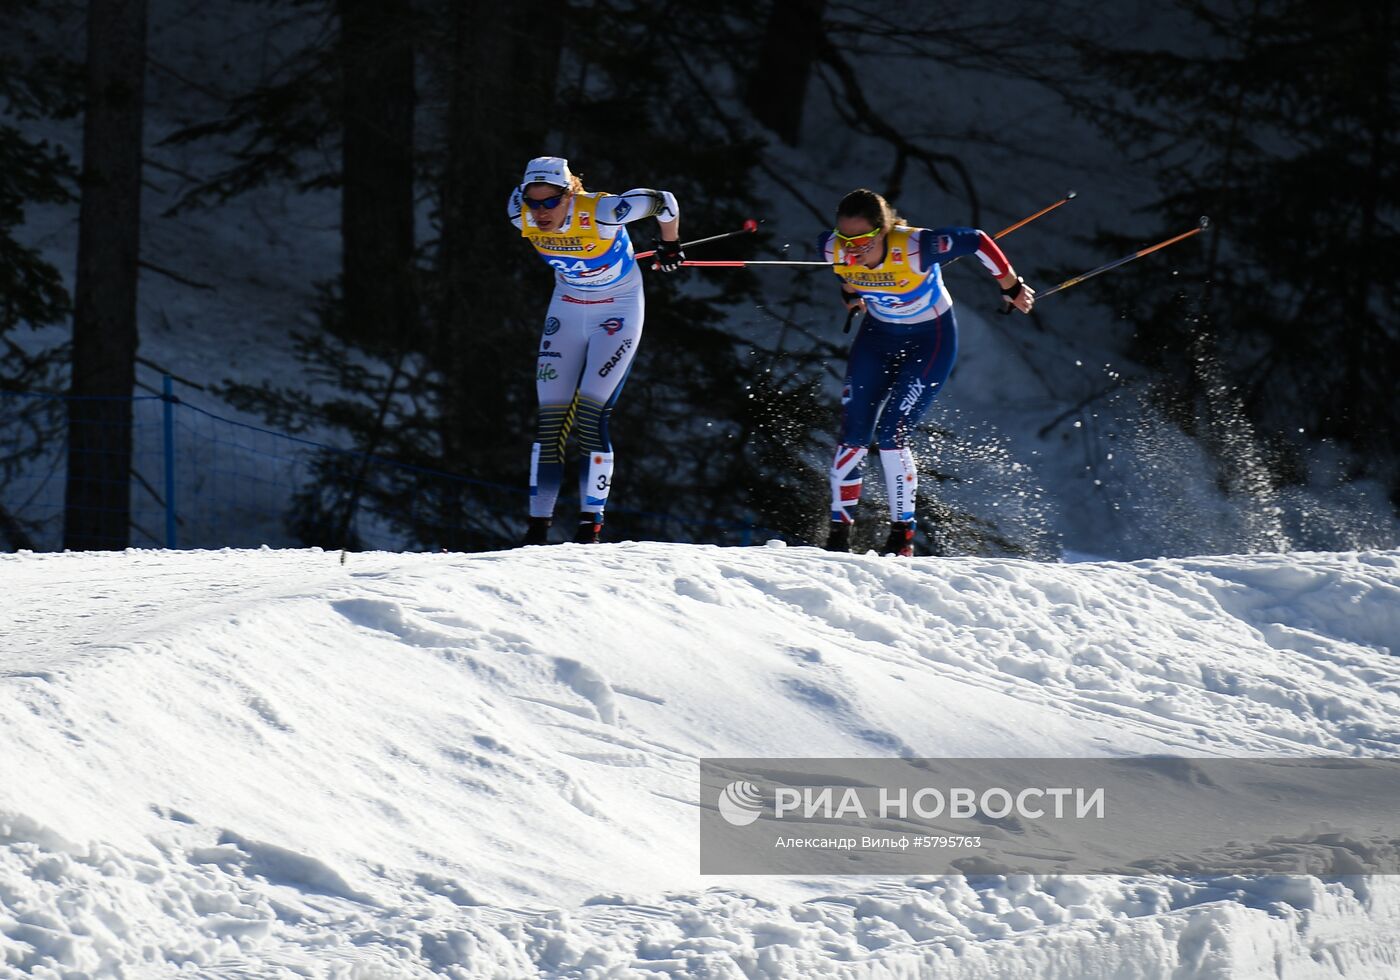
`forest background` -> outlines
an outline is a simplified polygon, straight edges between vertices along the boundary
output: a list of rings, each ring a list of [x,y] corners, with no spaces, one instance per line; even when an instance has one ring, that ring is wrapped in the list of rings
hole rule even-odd
[[[1206,234],[1047,300],[1031,319],[990,317],[996,295],[974,263],[948,270],[964,331],[962,364],[920,433],[922,551],[1055,557],[1395,546],[1400,477],[1394,373],[1400,340],[1396,311],[1396,15],[1387,5],[1259,0],[1125,4],[920,5],[895,17],[834,1],[492,4],[427,0],[92,0],[85,3],[0,1],[0,469],[0,547],[83,549],[152,544],[131,503],[162,488],[141,466],[142,405],[125,401],[175,374],[184,400],[326,446],[274,462],[252,508],[234,509],[217,473],[251,464],[247,445],[205,447],[180,484],[203,488],[186,507],[222,512],[181,543],[481,550],[518,540],[534,407],[534,357],[550,276],[505,221],[505,200],[530,156],[567,155],[591,189],[667,188],[681,199],[684,239],[728,231],[757,216],[761,233],[691,257],[807,258],[845,190],[880,189],[916,224],[1002,227],[1077,188],[1077,200],[1002,242],[1026,278],[1045,286],[1212,218]],[[647,335],[613,422],[620,464],[607,537],[732,542],[737,527],[819,542],[846,344],[832,277],[812,272],[693,270],[647,281]]]

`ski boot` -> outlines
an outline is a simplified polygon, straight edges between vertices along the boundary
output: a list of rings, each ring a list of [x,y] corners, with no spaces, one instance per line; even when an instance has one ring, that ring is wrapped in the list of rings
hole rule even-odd
[[[601,515],[585,513],[581,514],[574,539],[574,543],[583,544],[595,544],[600,543],[600,535],[602,524]]]
[[[824,546],[824,551],[848,553],[850,549],[850,538],[853,525],[847,522],[834,521],[830,523],[828,537]]]
[[[530,517],[525,536],[520,546],[544,545],[548,543],[549,531],[553,520],[548,517]]]
[[[912,521],[892,523],[889,536],[880,552],[881,555],[890,555],[902,557],[913,557],[914,525]]]

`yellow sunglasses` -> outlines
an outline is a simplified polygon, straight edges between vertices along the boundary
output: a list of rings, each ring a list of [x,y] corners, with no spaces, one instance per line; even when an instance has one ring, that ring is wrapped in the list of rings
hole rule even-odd
[[[871,243],[880,234],[882,229],[876,228],[869,232],[853,236],[846,236],[835,230],[832,231],[835,237],[840,244],[846,247],[861,246]]]

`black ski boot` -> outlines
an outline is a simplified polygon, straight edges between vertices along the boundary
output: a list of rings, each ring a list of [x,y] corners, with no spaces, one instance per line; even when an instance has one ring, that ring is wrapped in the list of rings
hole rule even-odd
[[[832,521],[829,526],[829,534],[823,549],[832,552],[848,553],[850,549],[850,538],[853,525],[846,522]]]
[[[553,520],[548,517],[530,517],[525,536],[520,546],[542,545],[548,544],[549,531]]]
[[[908,522],[896,522],[892,523],[889,536],[880,552],[881,555],[890,555],[904,557],[913,557],[914,553],[913,542],[915,532],[913,521]]]
[[[602,524],[601,515],[584,513],[580,517],[573,543],[586,544],[595,544],[600,543],[600,535]]]

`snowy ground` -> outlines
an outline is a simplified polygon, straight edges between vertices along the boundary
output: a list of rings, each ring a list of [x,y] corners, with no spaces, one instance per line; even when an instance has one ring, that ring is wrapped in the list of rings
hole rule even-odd
[[[1061,565],[972,558],[896,561],[795,549],[622,544],[475,555],[412,555],[255,551],[0,556],[0,726],[0,977],[491,976],[1392,977],[1400,973],[1400,884],[1393,878],[833,878],[703,878],[697,874],[696,759],[708,756],[1400,755],[1400,552],[1274,555]]]

